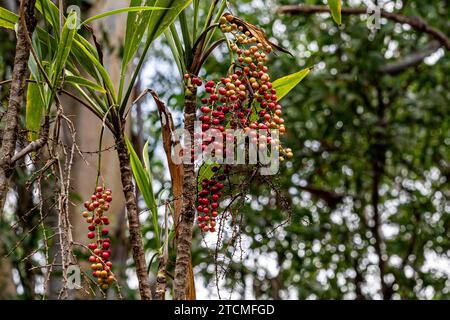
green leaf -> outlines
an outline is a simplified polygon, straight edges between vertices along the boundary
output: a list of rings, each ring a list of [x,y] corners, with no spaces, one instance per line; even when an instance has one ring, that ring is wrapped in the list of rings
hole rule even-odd
[[[273,88],[277,90],[277,95],[279,100],[280,100],[284,97],[295,87],[308,75],[311,69],[312,68],[307,68],[297,72],[289,75],[278,79],[273,82]]]
[[[190,4],[192,0],[156,0],[154,5],[163,7],[170,8],[170,10],[160,11],[154,11],[151,16],[150,21],[148,28],[148,34],[147,38],[146,43],[151,43],[169,27],[174,21],[181,12]]]
[[[200,168],[198,175],[197,181],[198,185],[198,188],[201,189],[201,184],[204,179],[210,179],[214,176],[214,172],[212,171],[212,167],[218,164],[210,164],[204,163]]]
[[[189,5],[192,0],[147,0],[147,5],[168,8],[168,10],[157,10],[151,11],[151,15],[142,20],[142,23],[137,30],[136,37],[126,44],[124,58],[122,62],[120,86],[119,87],[119,97],[121,104],[120,111],[124,112],[127,103],[135,84],[137,77],[144,62],[146,54],[150,46],[156,38],[164,32],[174,21],[181,11],[185,9]],[[125,76],[128,63],[134,56],[141,40],[142,40],[143,34],[141,29],[144,25],[147,30],[147,37],[144,49],[138,64],[134,72],[123,99],[122,98],[122,93],[124,89]],[[131,17],[127,24],[128,27],[133,21]]]
[[[124,55],[122,61],[122,69],[127,65],[137,51],[140,44],[147,28],[152,11],[146,11],[134,12],[132,11],[128,13],[127,20],[127,24],[125,40],[124,47]],[[140,5],[142,1],[140,0],[131,0],[130,7],[132,7]],[[145,4],[147,6],[155,1],[147,0]]]
[[[48,0],[38,0],[36,3],[36,7],[41,13],[44,17],[44,18],[52,27],[54,31],[57,36],[57,38],[59,37],[60,27],[59,13],[59,9],[52,1]]]
[[[142,155],[144,163],[144,168],[148,175],[149,181],[151,185],[153,180],[151,170],[149,156],[148,148],[149,146],[149,141],[147,141],[143,149]]]
[[[69,55],[71,51],[72,45],[77,29],[69,27],[76,24],[77,18],[76,12],[72,12],[69,16],[63,28],[60,41],[59,40],[57,52],[52,64],[51,75],[52,83],[53,87],[58,86],[58,82]]]
[[[100,74],[106,87],[106,88],[110,93],[114,102],[116,102],[116,100],[115,91],[111,80],[108,73],[104,67],[97,58],[96,58],[90,53],[86,47],[76,40],[75,41],[76,47],[81,50],[81,54],[82,54],[88,59],[89,63],[92,63]]]
[[[94,82],[89,80],[82,77],[74,76],[65,76],[65,80],[64,78],[65,83],[68,83],[74,85],[79,85],[84,87],[94,89],[92,90],[98,91],[102,93],[105,93],[106,91],[103,87]]]
[[[341,25],[341,0],[328,0],[328,5],[330,9],[332,16],[335,22],[339,25]]]
[[[15,24],[18,22],[18,16],[12,12],[1,7],[0,8],[0,27],[6,28],[9,29],[14,29]]]
[[[33,82],[29,82],[27,88],[26,111],[26,128],[29,132],[29,140],[32,141],[38,138],[42,118],[44,113],[45,105],[44,98],[41,91],[41,85]],[[32,76],[29,80],[35,80]]]
[[[84,25],[89,23],[95,20],[103,18],[109,16],[121,13],[130,12],[144,11],[163,10],[167,10],[167,8],[158,7],[142,6],[135,6],[131,7],[123,8],[116,9],[103,13],[96,15],[85,20],[81,25]]]
[[[136,183],[143,197],[146,204],[152,215],[153,225],[155,235],[159,248],[161,245],[160,240],[158,220],[157,209],[157,205],[152,186],[151,181],[151,170],[145,170],[140,161],[140,160],[128,138],[126,138],[126,142],[128,150],[129,150],[131,166]]]

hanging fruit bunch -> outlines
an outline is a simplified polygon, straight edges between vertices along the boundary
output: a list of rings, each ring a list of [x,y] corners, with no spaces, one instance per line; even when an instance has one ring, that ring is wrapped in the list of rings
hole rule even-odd
[[[89,257],[89,262],[91,263],[92,275],[96,278],[99,285],[103,290],[107,290],[112,282],[114,281],[114,277],[111,271],[112,263],[110,260],[111,255],[110,244],[109,231],[107,227],[110,223],[109,219],[106,215],[113,199],[111,190],[109,188],[105,188],[98,186],[95,193],[91,197],[90,201],[86,201],[83,206],[87,209],[82,214],[88,224],[88,232],[87,237],[92,241],[88,244],[88,248],[94,253]]]
[[[220,29],[226,35],[232,35],[227,39],[233,60],[227,75],[218,81],[206,81],[205,86],[206,97],[201,99],[202,105],[200,109],[201,115],[199,119],[202,123],[202,146],[195,151],[195,145],[191,152],[192,159],[208,148],[212,150],[212,155],[222,155],[226,157],[228,149],[235,146],[236,136],[225,133],[226,129],[240,129],[249,134],[252,143],[258,146],[259,151],[265,150],[269,144],[280,151],[279,161],[284,161],[285,157],[292,158],[293,154],[291,149],[284,149],[277,138],[272,136],[269,130],[278,130],[280,136],[284,135],[286,131],[283,116],[282,106],[278,102],[277,92],[273,87],[267,63],[273,48],[286,52],[286,50],[270,42],[261,29],[228,13],[220,18]],[[199,183],[197,204],[198,218],[198,225],[203,232],[214,232],[219,208],[219,203],[224,186],[223,182],[232,169],[230,165],[218,165],[211,168],[213,173],[211,178],[203,178]],[[201,86],[203,82],[197,77],[193,77],[190,82],[196,86]],[[214,137],[218,135],[223,135],[221,141],[216,141]],[[185,79],[191,78],[186,74]]]

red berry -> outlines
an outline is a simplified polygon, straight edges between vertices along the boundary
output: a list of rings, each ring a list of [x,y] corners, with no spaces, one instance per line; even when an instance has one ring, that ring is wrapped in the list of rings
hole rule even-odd
[[[88,233],[88,237],[89,239],[93,239],[95,236],[95,232],[92,231]]]
[[[101,232],[103,236],[104,235],[106,235],[110,232],[109,231],[107,228],[103,228]]]
[[[96,189],[97,194],[98,193],[101,193],[103,190],[104,189],[100,186],[99,185]]]

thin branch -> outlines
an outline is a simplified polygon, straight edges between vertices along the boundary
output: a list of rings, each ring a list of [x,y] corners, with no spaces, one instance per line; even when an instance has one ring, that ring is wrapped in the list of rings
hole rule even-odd
[[[387,19],[395,22],[409,25],[417,31],[424,32],[428,34],[437,40],[448,50],[450,50],[450,39],[440,30],[431,26],[424,20],[420,17],[411,17],[403,15],[403,14],[388,12],[383,9],[379,11],[381,16]],[[280,6],[277,11],[280,13],[284,13],[293,15],[298,14],[330,13],[330,9],[326,6],[318,6],[292,5]],[[343,15],[358,15],[369,14],[367,8],[359,8],[343,7],[341,11]]]
[[[44,123],[41,129],[40,137],[38,139],[31,142],[25,147],[14,155],[11,159],[10,164],[11,166],[15,164],[16,162],[32,152],[35,152],[39,150],[47,143],[49,136],[49,116],[45,116],[44,121]]]
[[[428,46],[424,51],[420,51],[412,53],[401,60],[381,66],[379,69],[380,72],[389,74],[394,75],[398,74],[404,71],[410,67],[420,64],[424,59],[438,50],[441,46],[439,42],[435,41]]]

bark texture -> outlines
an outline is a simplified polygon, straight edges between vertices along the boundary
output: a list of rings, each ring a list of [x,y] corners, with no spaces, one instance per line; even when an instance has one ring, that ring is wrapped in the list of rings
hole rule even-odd
[[[9,100],[8,108],[4,117],[5,124],[0,151],[0,209],[2,212],[9,187],[9,181],[13,171],[11,164],[11,159],[14,155],[16,144],[18,137],[18,120],[23,100],[26,85],[26,81],[29,75],[28,66],[28,61],[30,54],[30,47],[27,38],[27,28],[30,35],[34,31],[36,24],[36,20],[34,16],[35,0],[23,0],[21,10],[23,13],[18,25],[16,49]]]
[[[138,280],[141,299],[146,300],[151,300],[152,298],[149,278],[147,271],[147,266],[141,233],[141,227],[139,219],[139,214],[137,208],[137,203],[132,178],[132,174],[128,150],[124,138],[124,134],[120,134],[116,139],[116,145],[119,159],[121,178],[126,204],[127,214],[129,227],[130,239],[133,257],[135,263]]]
[[[188,296],[187,287],[190,268],[192,271],[191,260],[192,233],[195,214],[196,184],[196,177],[193,163],[183,164],[184,171],[183,180],[183,199],[181,216],[177,228],[176,258],[174,282],[174,300],[185,300]],[[185,129],[190,134],[190,138],[194,136],[194,128],[196,105],[196,88],[190,86],[186,88],[184,113]]]
[[[159,259],[158,273],[157,274],[156,281],[155,300],[165,300],[165,294],[167,285],[166,272],[167,261],[163,255]]]
[[[172,134],[175,130],[172,116],[170,112],[154,91],[150,90],[151,93],[157,105],[161,123],[163,144],[171,177],[173,195],[174,199],[173,203],[174,209],[174,222],[178,225],[181,219],[181,215],[183,207],[183,185],[184,169],[182,164],[175,163],[172,158],[173,155],[172,150],[172,145],[176,151],[180,146],[180,142],[178,139],[174,138]],[[195,281],[193,273],[192,260],[190,258],[188,269],[186,295],[186,300],[196,300]],[[178,229],[176,229],[175,240],[176,244],[178,240]]]

